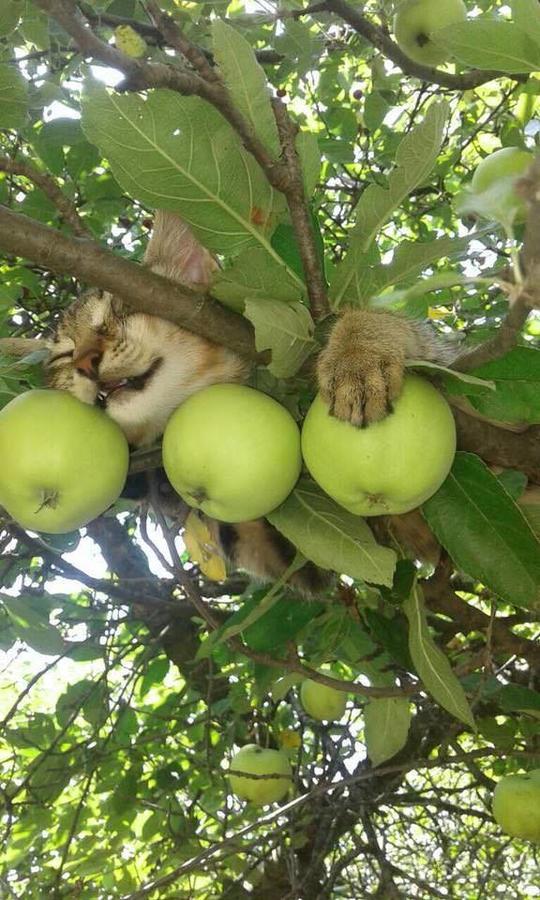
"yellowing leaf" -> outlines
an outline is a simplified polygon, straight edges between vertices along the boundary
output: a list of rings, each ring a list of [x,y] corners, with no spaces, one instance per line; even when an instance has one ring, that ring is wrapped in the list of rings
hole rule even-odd
[[[115,30],[115,37],[116,47],[125,54],[133,58],[139,58],[146,55],[148,49],[145,40],[129,25],[119,25]]]
[[[192,561],[198,565],[202,573],[212,581],[223,581],[226,577],[226,567],[224,561],[207,525],[198,515],[195,511],[191,511],[186,521],[184,536],[184,543]]]
[[[301,737],[297,732],[291,729],[287,729],[279,732],[278,738],[281,749],[288,750],[298,749],[301,745]]]

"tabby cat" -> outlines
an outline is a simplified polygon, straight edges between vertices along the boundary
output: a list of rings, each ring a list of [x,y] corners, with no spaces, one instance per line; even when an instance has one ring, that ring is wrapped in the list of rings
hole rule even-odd
[[[172,411],[189,395],[214,382],[242,382],[250,372],[247,363],[234,353],[156,316],[130,312],[125,303],[103,291],[91,291],[68,308],[58,326],[46,367],[49,386],[67,390],[84,402],[101,406],[123,429],[132,447],[144,447],[159,438]],[[389,313],[350,309],[344,312],[333,327],[327,344],[320,354],[317,366],[318,387],[335,417],[363,427],[386,416],[400,392],[406,358],[440,359],[445,351],[427,325]],[[172,213],[158,212],[144,262],[154,271],[175,281],[203,290],[208,287],[216,264],[210,253],[199,244],[187,225]],[[263,520],[232,526],[207,520],[221,552],[234,568],[241,568],[262,579],[276,579],[294,556],[294,549],[275,529]],[[324,576],[309,563],[293,579],[297,588],[310,593],[324,583]]]

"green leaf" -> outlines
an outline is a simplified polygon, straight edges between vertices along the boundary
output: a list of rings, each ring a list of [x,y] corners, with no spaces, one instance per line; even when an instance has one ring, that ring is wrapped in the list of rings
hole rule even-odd
[[[428,627],[422,592],[416,584],[402,606],[409,623],[409,647],[414,666],[426,689],[441,706],[457,718],[474,729],[475,725],[473,716],[463,688],[451,668],[449,661],[435,643]]]
[[[0,64],[0,128],[18,129],[26,124],[27,112],[27,82],[15,66]]]
[[[236,30],[217,18],[211,25],[214,56],[235,106],[241,112],[253,131],[276,159],[280,153],[280,143],[276,124],[272,109],[269,88],[264,71],[257,61],[250,45]]]
[[[471,405],[483,415],[496,420],[512,423],[540,424],[540,351],[532,348],[519,347],[512,350],[504,356],[473,370],[473,374],[483,379],[488,379],[496,388],[495,392],[487,391],[480,386],[473,383],[451,384],[445,379],[449,394],[467,396]]]
[[[537,0],[513,0],[512,4],[512,16],[515,23],[520,29],[528,34],[536,43],[540,45],[540,7]]]
[[[443,237],[428,242],[416,241],[418,242],[402,241],[388,264],[370,264],[366,257],[359,266],[362,271],[362,276],[352,280],[347,295],[344,299],[362,305],[383,292],[393,285],[417,279],[427,267],[446,258],[462,258],[472,238],[455,238]]]
[[[263,298],[254,299],[248,298],[245,304],[245,315],[253,324],[255,331],[255,341],[257,351],[272,350],[272,358],[268,367],[274,376],[282,379],[295,375],[305,360],[318,346],[313,338],[314,326],[309,310],[303,304]]]
[[[20,0],[2,0],[2,3],[0,7],[0,37],[4,37],[14,30],[19,20],[21,13],[21,4]]]
[[[405,746],[411,721],[411,715],[409,701],[405,698],[378,698],[368,702],[364,709],[364,732],[368,755],[373,765],[376,766],[393,757]]]
[[[433,41],[444,49],[447,53],[466,65],[483,70],[495,70],[511,74],[516,73],[537,72],[540,68],[540,46],[528,33],[512,23],[499,19],[491,19],[487,17],[479,17],[478,19],[452,25],[439,30],[433,34]]]
[[[68,645],[57,628],[48,622],[49,608],[43,598],[43,609],[38,608],[40,598],[20,596],[14,597],[2,594],[1,599],[11,622],[13,630],[17,637],[34,650],[45,655],[58,655],[63,653]]]
[[[409,359],[405,361],[405,368],[432,370],[435,373],[440,373],[446,376],[447,383],[453,380],[461,382],[467,385],[483,389],[495,391],[496,387],[495,383],[464,372],[460,372],[449,368],[440,364],[425,360],[417,359]]]
[[[58,698],[56,705],[56,715],[59,725],[63,728],[67,727],[72,719],[78,714],[83,714],[83,706],[89,699],[98,686],[94,682],[89,679],[83,679],[68,687],[64,693]]]
[[[503,710],[510,711],[516,710],[520,711],[525,710],[532,710],[540,712],[540,692],[519,685],[509,684],[502,687],[494,696],[494,698]]]
[[[396,166],[389,178],[388,188],[373,184],[364,191],[358,204],[355,225],[350,234],[350,249],[343,262],[337,267],[335,276],[330,286],[330,296],[335,307],[339,306],[343,301],[358,293],[358,288],[353,285],[362,279],[365,256],[377,232],[384,224],[392,213],[415,187],[425,181],[434,165],[440,150],[448,114],[448,105],[444,102],[432,104],[426,114],[424,121],[402,139],[396,154]]]
[[[438,492],[423,505],[423,513],[432,531],[451,556],[458,567],[471,577],[481,582],[508,602],[534,610],[540,605],[540,545],[521,509],[506,491],[501,483],[478,457],[470,453],[458,452],[449,475]]]
[[[339,506],[322,492],[315,483],[303,478],[284,503],[266,518],[309,559],[324,568],[377,584],[391,585],[396,561],[396,554],[391,549],[377,545],[371,531],[363,519],[350,513]]]
[[[149,663],[146,671],[141,681],[138,692],[140,697],[143,697],[151,688],[155,684],[161,684],[169,671],[170,663],[168,658],[164,655],[160,655]]]
[[[101,87],[91,86],[85,92],[83,100],[83,127],[86,135],[109,159],[114,175],[123,188],[136,198],[152,206],[178,212],[191,226],[202,243],[213,251],[234,254],[248,247],[260,247],[279,263],[279,256],[270,244],[270,236],[284,208],[284,199],[271,188],[255,160],[244,150],[238,137],[225,120],[213,107],[196,97],[185,97],[167,90],[151,91],[147,97],[114,94]],[[291,276],[302,288],[302,283],[292,271]]]
[[[291,277],[290,271],[282,260],[268,255],[263,249],[255,248],[241,253],[230,266],[217,273],[211,288],[212,294],[218,299],[239,312],[243,312],[246,298],[279,301],[297,301],[305,297],[305,289],[299,284],[297,279]]]

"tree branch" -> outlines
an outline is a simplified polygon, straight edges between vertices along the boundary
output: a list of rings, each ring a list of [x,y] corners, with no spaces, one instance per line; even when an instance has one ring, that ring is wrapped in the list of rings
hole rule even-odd
[[[73,275],[89,285],[98,287],[116,294],[125,300],[133,311],[151,314],[162,317],[211,341],[224,346],[251,360],[260,359],[255,347],[253,329],[246,319],[222,306],[210,297],[183,287],[137,264],[122,258],[93,241],[67,236],[26,216],[13,212],[0,204],[0,249],[8,254],[23,257],[57,273]]]
[[[394,63],[406,74],[424,81],[454,90],[468,90],[502,76],[508,77],[505,72],[472,70],[462,75],[456,75],[444,72],[437,69],[419,64],[410,59],[382,28],[374,24],[356,9],[352,7],[344,0],[327,0],[324,4],[319,4],[319,9],[324,9],[339,16],[357,32]],[[514,79],[518,80],[525,76],[514,75]]]
[[[452,410],[456,423],[459,449],[476,453],[488,463],[506,468],[520,469],[533,483],[540,484],[540,426],[532,426],[520,434],[504,430],[484,421],[478,420],[453,406]]]
[[[56,181],[51,175],[41,172],[29,163],[21,160],[14,160],[7,157],[0,157],[0,170],[9,174],[26,178],[40,188],[56,207],[62,217],[78,237],[86,237],[90,234],[85,224],[78,214],[75,204],[63,193]]]

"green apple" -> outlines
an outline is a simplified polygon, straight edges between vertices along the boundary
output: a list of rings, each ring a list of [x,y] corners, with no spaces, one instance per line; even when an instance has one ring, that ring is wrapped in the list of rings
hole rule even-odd
[[[65,533],[83,526],[100,514],[117,499],[124,485],[128,469],[129,453],[126,438],[116,423],[97,408],[83,403],[65,391],[55,390],[33,390],[17,397],[0,411],[0,503],[22,527],[38,532]]]
[[[511,836],[540,843],[540,768],[523,774],[508,775],[499,780],[494,791],[492,809],[495,820],[504,831]]]
[[[534,161],[534,154],[516,147],[506,147],[492,153],[481,161],[476,169],[471,182],[472,191],[476,195],[480,195],[478,207],[478,212],[483,215],[495,218],[503,222],[508,221],[524,221],[526,213],[526,205],[524,200],[518,196],[515,190],[515,183],[518,177],[522,176]],[[474,207],[474,199],[467,202]]]
[[[320,721],[337,721],[341,719],[345,711],[347,699],[345,692],[339,691],[333,688],[309,679],[302,682],[300,693],[301,702],[304,709],[311,717]]]
[[[391,414],[365,429],[359,429],[330,415],[328,408],[319,394],[315,399],[306,417],[302,432],[302,450],[305,462],[312,476],[329,496],[352,513],[363,516],[405,513],[415,508],[436,492],[448,474],[455,456],[456,440],[454,419],[446,400],[429,382],[415,375],[407,375],[404,380],[403,388]]]
[[[244,746],[231,760],[228,775],[231,789],[239,798],[251,801],[257,805],[265,805],[282,799],[290,789],[292,782],[292,772],[288,757],[284,752],[272,749],[265,749],[253,744]],[[271,778],[250,778],[249,775],[264,776],[276,776]],[[241,772],[247,775],[237,775],[232,772]]]
[[[447,53],[443,48],[436,45],[431,39],[432,33],[449,25],[465,21],[466,17],[466,8],[462,0],[403,0],[398,7],[394,18],[393,29],[397,43],[404,53],[413,61],[428,66],[435,66],[447,61]]]
[[[172,415],[167,425],[163,440],[163,464],[171,484],[187,503],[202,510],[211,517],[226,522],[241,522],[264,516],[283,502],[294,487],[301,469],[301,457],[299,429],[289,412],[269,396],[245,386],[234,384],[218,384],[204,389],[188,398]]]

